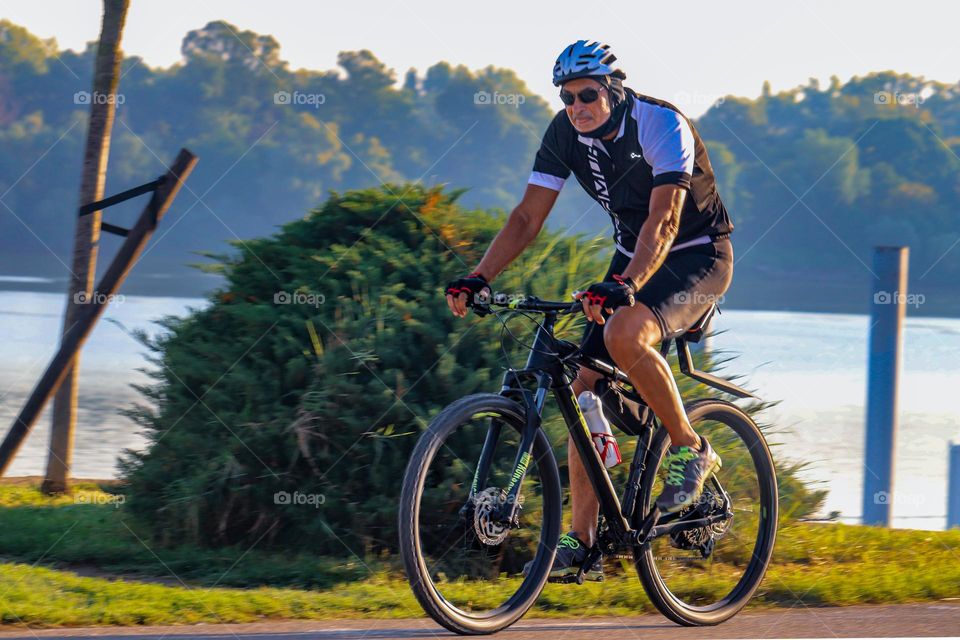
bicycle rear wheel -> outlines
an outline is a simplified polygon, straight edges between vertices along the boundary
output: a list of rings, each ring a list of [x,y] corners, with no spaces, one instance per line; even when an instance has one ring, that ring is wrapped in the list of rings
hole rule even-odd
[[[515,471],[525,419],[523,407],[511,400],[494,394],[476,394],[452,403],[437,416],[419,440],[405,472],[399,512],[400,551],[411,586],[424,611],[445,628],[460,634],[488,634],[501,630],[519,619],[535,602],[543,588],[554,559],[562,515],[560,480],[553,452],[542,429],[536,433],[532,455],[526,458],[526,474],[518,497],[519,509],[513,523],[504,523],[499,514],[512,483],[520,481]],[[488,439],[495,444],[487,473],[476,473],[481,451]]]
[[[681,519],[728,512],[732,517],[709,526],[659,537],[634,550],[635,564],[644,587],[656,608],[674,622],[687,626],[718,624],[730,618],[746,605],[759,586],[773,553],[778,517],[778,493],[774,463],[768,447],[759,429],[750,417],[737,406],[721,400],[701,400],[687,406],[686,411],[693,429],[707,439],[722,459],[722,468],[707,481],[702,498],[679,514]],[[642,481],[635,518],[637,527],[662,489],[665,472],[661,465],[670,443],[666,429],[659,429],[653,441],[650,453],[652,463]]]

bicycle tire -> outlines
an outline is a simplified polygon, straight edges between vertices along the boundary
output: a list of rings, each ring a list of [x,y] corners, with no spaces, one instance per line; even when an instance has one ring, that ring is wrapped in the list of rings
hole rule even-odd
[[[525,409],[514,401],[495,394],[482,393],[468,396],[452,403],[439,413],[421,436],[410,458],[404,475],[399,508],[399,534],[400,550],[407,576],[416,599],[431,618],[447,629],[461,635],[481,635],[494,633],[508,627],[522,617],[536,601],[545,585],[554,560],[561,527],[562,501],[560,478],[555,457],[545,433],[541,428],[535,438],[533,452],[543,492],[543,514],[541,526],[541,538],[532,568],[516,592],[498,608],[482,615],[473,615],[455,606],[440,594],[432,580],[421,550],[419,524],[419,502],[425,478],[431,462],[448,435],[472,416],[481,412],[496,412],[504,417],[504,422],[519,431],[525,423]]]
[[[657,610],[673,622],[685,626],[705,626],[719,624],[729,619],[741,610],[753,596],[761,582],[771,559],[775,544],[778,516],[778,496],[775,466],[768,446],[759,428],[747,414],[734,404],[722,400],[706,399],[693,402],[684,407],[693,428],[699,420],[714,420],[732,428],[746,443],[757,471],[761,503],[760,516],[755,548],[746,570],[733,590],[718,602],[705,606],[690,605],[677,598],[668,588],[657,569],[650,543],[634,548],[634,562],[645,591]],[[649,511],[659,463],[669,443],[669,436],[664,428],[657,431],[651,444],[649,464],[642,479],[635,516],[635,528]]]

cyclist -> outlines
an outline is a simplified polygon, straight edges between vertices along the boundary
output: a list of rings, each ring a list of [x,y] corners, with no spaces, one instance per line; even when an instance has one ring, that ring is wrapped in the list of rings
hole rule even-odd
[[[588,322],[582,343],[584,354],[613,362],[624,372],[667,429],[672,443],[664,462],[667,472],[664,488],[656,503],[662,512],[675,513],[699,499],[706,479],[722,464],[718,455],[691,427],[671,370],[657,348],[664,337],[685,331],[727,290],[732,276],[733,255],[729,236],[733,226],[718,193],[707,151],[694,126],[672,104],[636,93],[622,84],[626,78],[608,44],[581,39],[563,49],[554,66],[553,81],[566,108],[558,112],[546,130],[523,197],[485,253],[475,271],[448,284],[446,300],[452,314],[464,318],[474,296],[484,290],[536,238],[570,173],[612,219],[615,251],[605,278],[578,294]],[[568,448],[573,531],[561,537],[550,579],[575,574],[596,538],[599,504],[572,442]],[[582,369],[573,385],[576,394],[593,387],[600,374]],[[585,574],[587,579],[603,580],[600,562]]]

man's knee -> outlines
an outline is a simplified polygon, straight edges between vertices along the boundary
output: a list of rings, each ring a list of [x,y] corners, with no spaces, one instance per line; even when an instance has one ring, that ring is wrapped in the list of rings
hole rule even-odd
[[[608,351],[615,359],[619,356],[627,356],[658,342],[661,331],[655,316],[649,308],[643,305],[619,310],[606,322],[603,335],[605,345]]]

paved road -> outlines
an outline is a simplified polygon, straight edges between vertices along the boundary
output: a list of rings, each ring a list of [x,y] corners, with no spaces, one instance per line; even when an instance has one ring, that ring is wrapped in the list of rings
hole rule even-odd
[[[749,610],[721,626],[705,628],[684,628],[673,625],[660,616],[649,615],[626,618],[586,618],[578,620],[523,620],[497,636],[506,640],[576,640],[587,635],[597,640],[611,638],[636,640],[734,638],[794,638],[960,636],[960,601],[953,600],[927,604],[830,608],[809,608]],[[351,640],[420,639],[456,637],[427,620],[358,620],[354,621],[308,622],[303,621],[226,625],[201,625],[174,627],[138,627],[19,631],[1,627],[0,638],[20,638],[24,639],[96,637],[102,639],[131,637],[178,640],[222,638],[226,640]]]

